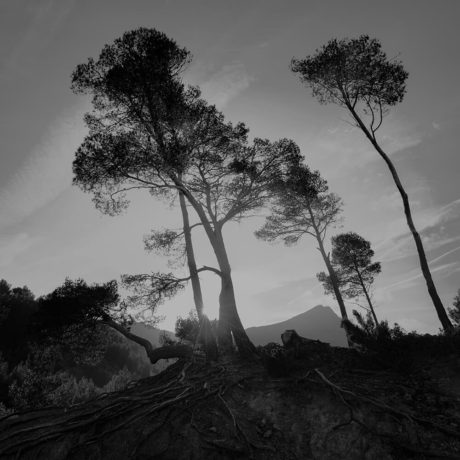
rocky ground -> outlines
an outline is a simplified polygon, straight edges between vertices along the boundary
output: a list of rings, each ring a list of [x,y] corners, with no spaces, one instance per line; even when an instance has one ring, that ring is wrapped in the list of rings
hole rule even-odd
[[[287,350],[274,346],[262,350],[262,358],[249,363],[227,359],[208,365],[192,361],[179,361],[159,375],[136,382],[126,391],[104,396],[87,403],[67,409],[53,408],[8,416],[0,421],[0,458],[5,459],[172,459],[321,459],[460,459],[460,357],[457,351],[447,352],[441,357],[421,357],[402,368],[380,362],[379,357],[313,342],[295,350]]]

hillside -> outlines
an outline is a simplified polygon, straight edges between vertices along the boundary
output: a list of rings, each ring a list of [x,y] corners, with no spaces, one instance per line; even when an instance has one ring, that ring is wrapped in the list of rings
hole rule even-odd
[[[341,319],[336,315],[330,307],[318,305],[311,309],[282,322],[277,323],[264,326],[252,327],[245,329],[248,335],[255,345],[264,345],[270,342],[274,342],[281,343],[281,334],[288,329],[295,329],[299,335],[316,340],[320,340],[334,346],[347,347],[346,335],[344,331],[340,326]]]
[[[246,362],[236,359],[203,365],[196,361],[179,361],[158,375],[134,382],[123,392],[106,394],[85,403],[65,408],[49,408],[25,412],[0,419],[0,458],[30,460],[79,460],[89,458],[96,460],[144,460],[148,459],[179,460],[201,459],[226,460],[251,458],[255,460],[342,459],[352,460],[367,459],[407,460],[443,458],[460,458],[460,404],[458,387],[455,383],[459,377],[458,352],[445,353],[446,347],[437,348],[431,357],[427,352],[438,340],[432,339],[427,349],[427,337],[422,337],[412,348],[412,355],[399,354],[405,361],[402,371],[380,365],[374,356],[364,356],[349,348],[335,348],[311,343],[294,354],[286,350],[284,361],[287,365],[285,376],[271,376],[258,360]]]

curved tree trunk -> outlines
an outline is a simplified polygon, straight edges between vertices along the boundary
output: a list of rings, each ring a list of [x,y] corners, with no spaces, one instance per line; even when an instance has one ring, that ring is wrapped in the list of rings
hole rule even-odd
[[[335,271],[325,250],[321,233],[316,223],[314,214],[309,204],[307,204],[307,208],[309,212],[316,237],[318,244],[318,248],[322,256],[326,266],[329,274],[336,299],[338,303],[341,314],[342,320],[343,322],[349,321],[349,320],[343,298],[339,288],[339,282]],[[351,348],[353,345],[348,328],[344,327],[345,332],[347,339],[348,344]]]
[[[348,317],[345,305],[339,288],[339,284],[337,276],[324,247],[323,240],[321,233],[316,223],[315,216],[309,204],[307,204],[307,208],[309,212],[313,228],[315,232],[316,237],[318,244],[318,248],[322,256],[328,271],[331,281],[336,299],[338,303],[342,318],[342,320],[348,320]]]
[[[421,238],[415,227],[412,216],[408,196],[403,187],[398,174],[392,162],[386,153],[382,150],[380,146],[364,124],[359,116],[350,104],[346,104],[361,129],[388,166],[402,199],[407,223],[414,239],[418,254],[422,272],[425,279],[426,285],[439,319],[445,331],[453,331],[453,326],[449,319],[445,309],[439,296],[432,278]]]
[[[198,316],[200,319],[203,313],[204,305],[200,281],[199,279],[192,241],[189,217],[183,192],[179,190],[179,199],[183,222],[183,228],[186,252],[187,260],[191,281],[195,306],[197,311]]]
[[[192,286],[194,300],[200,324],[200,330],[197,339],[197,344],[203,347],[207,358],[213,360],[217,359],[218,352],[216,339],[213,333],[210,321],[204,313],[204,305],[200,281],[197,268],[193,246],[189,217],[184,195],[183,191],[179,191],[179,198],[183,221],[183,228],[186,251],[187,260]]]
[[[249,339],[245,331],[238,314],[231,275],[231,270],[222,234],[222,224],[217,221],[214,216],[211,224],[202,206],[183,185],[179,178],[174,178],[178,190],[182,192],[197,213],[207,235],[216,257],[219,267],[221,279],[221,291],[219,297],[219,316],[218,335],[217,340],[220,351],[227,353],[233,351],[233,339],[235,340],[238,351],[242,356],[251,357],[256,353],[255,347]]]
[[[232,343],[234,339],[239,352],[243,357],[252,357],[256,352],[255,348],[246,333],[239,316],[237,309],[235,296],[231,274],[231,269],[221,231],[220,229],[215,229],[215,235],[216,237],[213,246],[221,273],[221,291],[219,297],[219,317],[218,340],[219,346],[224,352],[228,352],[233,348]]]
[[[347,340],[348,346],[353,347],[354,343],[351,337],[350,330],[346,327],[346,322],[349,320],[343,298],[339,288],[339,284],[337,276],[328,256],[325,251],[323,243],[320,237],[317,237],[318,242],[319,246],[319,250],[322,256],[328,271],[331,281],[336,299],[338,303],[341,314],[342,320],[342,327],[344,328]]]

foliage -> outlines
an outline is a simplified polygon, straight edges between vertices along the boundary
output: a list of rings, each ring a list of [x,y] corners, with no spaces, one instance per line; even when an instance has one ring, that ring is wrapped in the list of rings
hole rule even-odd
[[[373,306],[370,302],[370,289],[374,281],[376,275],[381,272],[381,264],[378,262],[372,262],[371,260],[375,252],[371,249],[370,242],[354,232],[345,233],[337,235],[332,238],[332,253],[331,262],[338,279],[342,295],[347,298],[352,299],[356,299],[362,297],[367,297],[369,303],[369,307],[372,311]],[[330,276],[323,272],[317,274],[318,280],[323,284],[326,294],[334,293]]]
[[[200,91],[196,88],[186,88],[179,78],[181,73],[190,60],[190,53],[156,30],[141,28],[125,34],[111,45],[105,46],[98,60],[89,59],[87,64],[79,65],[73,75],[73,89],[77,92],[88,93],[93,96],[93,112],[85,117],[91,132],[77,152],[74,163],[74,183],[86,191],[92,192],[97,207],[110,215],[119,212],[127,206],[126,193],[130,188],[143,188],[156,195],[172,197],[176,188],[174,180],[188,169],[191,161],[198,156],[211,157],[214,153],[210,149],[218,147],[229,147],[231,136],[245,136],[245,130],[242,125],[235,128],[223,122],[223,116],[200,99]]]
[[[62,345],[56,345],[37,348],[30,353],[26,361],[16,366],[5,378],[8,384],[8,395],[3,400],[7,410],[19,410],[43,407],[51,405],[69,406],[89,400],[103,393],[122,390],[131,381],[150,375],[150,367],[137,352],[140,347],[133,348],[130,342],[123,339],[119,342],[114,338],[113,333],[109,333],[110,340],[98,354],[100,360],[94,361],[81,359],[74,361],[67,356]],[[88,349],[89,354],[94,356],[93,350]]]
[[[177,259],[183,259],[185,252],[184,232],[180,232],[172,229],[165,229],[161,231],[157,230],[151,230],[150,234],[144,236],[144,248],[150,252],[155,252],[162,255],[170,256],[175,255]]]
[[[11,288],[13,287],[3,278],[0,282],[0,351],[8,362],[16,364],[27,356],[27,344],[30,339],[30,324],[31,318],[36,310],[37,304],[33,294],[27,286]]]
[[[8,395],[11,406],[18,410],[22,410],[28,408],[37,408],[49,405],[46,395],[51,393],[59,384],[59,362],[62,358],[58,347],[53,346],[40,349],[37,349],[28,356],[26,361],[16,366],[13,370],[10,378],[12,382],[9,386],[9,391]]]
[[[402,101],[406,90],[405,84],[408,74],[404,69],[401,62],[395,59],[389,60],[381,48],[380,42],[365,35],[353,39],[331,40],[313,55],[303,59],[293,59],[291,63],[292,71],[299,74],[301,81],[312,89],[313,96],[317,97],[320,102],[324,104],[332,102],[356,111],[361,104],[363,112],[371,117],[370,128],[373,133],[381,126],[383,118],[389,107]]]
[[[185,340],[190,342],[195,343],[197,337],[199,332],[200,327],[199,320],[197,313],[193,310],[191,310],[186,318],[178,317],[175,324],[175,334],[181,341]]]
[[[141,28],[125,34],[103,50],[97,61],[91,59],[77,68],[73,75],[73,90],[92,95],[94,111],[85,117],[90,131],[77,152],[73,163],[74,183],[84,191],[92,193],[95,204],[103,212],[110,214],[120,213],[128,204],[126,193],[133,189],[143,189],[155,196],[171,198],[181,193],[198,215],[218,260],[219,269],[207,268],[225,278],[226,293],[221,295],[223,310],[228,318],[219,324],[228,329],[223,334],[229,343],[231,323],[241,351],[249,342],[237,314],[228,259],[222,236],[222,227],[227,221],[240,219],[262,206],[271,193],[269,186],[286,164],[300,161],[301,157],[297,146],[291,141],[284,139],[274,143],[258,138],[249,146],[247,139],[248,129],[241,123],[234,125],[225,121],[224,116],[201,98],[200,89],[185,86],[180,79],[182,71],[190,58],[190,54],[164,35],[152,29]],[[177,279],[171,281],[171,275],[154,274],[136,276],[124,279],[140,291],[133,298],[151,300],[145,288],[150,275],[154,287],[173,287],[166,296],[178,290]],[[157,245],[158,239],[154,237],[153,246]]]
[[[15,352],[14,343],[5,343],[0,352],[0,400],[2,413],[29,408],[37,408],[49,405],[71,405],[88,399],[106,391],[117,391],[125,386],[128,381],[150,375],[152,368],[140,346],[127,340],[117,332],[103,324],[107,319],[123,322],[126,317],[124,306],[119,307],[116,282],[89,285],[82,280],[66,280],[63,285],[36,301],[27,288],[12,288],[6,281],[0,282],[0,296],[3,306],[8,306],[0,328],[8,325],[10,329],[4,332],[7,337],[18,335],[22,341],[22,358]],[[24,319],[18,314],[23,313]]]
[[[335,226],[339,223],[343,204],[341,199],[335,194],[330,192],[326,180],[322,178],[318,171],[311,171],[308,166],[301,164],[291,164],[284,176],[280,175],[271,183],[274,191],[274,197],[271,203],[271,214],[267,218],[262,228],[255,232],[256,237],[269,241],[282,239],[287,246],[297,243],[306,234],[315,237],[320,252],[327,268],[343,320],[347,318],[347,312],[339,288],[333,268],[329,261],[329,257],[324,246],[324,241],[329,228]]]
[[[422,273],[425,279],[428,291],[440,321],[445,331],[452,331],[453,327],[434,284],[421,238],[415,227],[408,197],[393,163],[388,154],[383,151],[376,138],[376,133],[383,123],[383,119],[390,107],[402,101],[406,90],[405,84],[408,74],[404,69],[401,62],[388,58],[381,48],[380,42],[364,34],[356,39],[331,40],[313,55],[301,60],[293,59],[291,63],[292,71],[300,74],[301,81],[311,88],[314,96],[323,104],[331,102],[347,109],[351,115],[355,124],[364,134],[387,165],[402,199],[406,220],[415,242],[419,258]]]
[[[380,321],[377,327],[368,312],[365,318],[356,309],[353,313],[358,325],[348,321],[344,321],[344,326],[349,332],[354,343],[362,347],[365,357],[369,358],[368,365],[372,367],[381,367],[393,369],[399,372],[409,373],[420,366],[425,367],[430,359],[436,360],[449,354],[458,355],[460,348],[460,334],[440,333],[436,335],[424,334],[419,334],[415,331],[407,332],[397,322],[391,328],[387,321]]]
[[[117,309],[119,299],[116,281],[111,281],[101,285],[97,284],[89,285],[82,279],[72,281],[68,277],[62,285],[49,294],[39,298],[39,307],[36,317],[37,327],[41,329],[42,335],[50,335],[68,333],[68,327],[79,328],[95,327],[100,320],[120,314],[124,311]]]
[[[61,373],[53,378],[56,382],[56,388],[45,396],[50,405],[64,407],[87,401],[96,397],[100,392],[92,380],[85,377],[78,380],[73,376],[67,373]]]
[[[448,309],[449,316],[450,316],[454,324],[457,328],[460,328],[460,290],[459,290],[453,301],[453,305],[452,307]]]
[[[322,178],[318,171],[311,171],[307,165],[295,165],[289,169],[285,177],[279,178],[273,183],[276,194],[271,206],[271,215],[267,217],[264,226],[256,232],[256,236],[267,241],[274,241],[281,238],[286,245],[296,244],[303,235],[307,234],[324,241],[327,230],[330,226],[336,225],[339,221],[339,215],[342,209],[342,200],[336,195],[330,192],[326,180]]]
[[[179,278],[171,273],[166,273],[156,272],[150,274],[122,275],[121,279],[123,287],[128,289],[132,292],[123,303],[124,308],[129,309],[135,314],[135,318],[153,326],[158,322],[160,318],[154,314],[156,307],[164,302],[164,301],[173,297],[184,288],[184,283],[190,278]]]

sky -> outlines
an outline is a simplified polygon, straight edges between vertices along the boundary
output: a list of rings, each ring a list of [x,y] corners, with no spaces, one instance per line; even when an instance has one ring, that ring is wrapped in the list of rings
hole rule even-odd
[[[178,209],[139,193],[133,194],[130,208],[121,216],[109,217],[96,210],[89,195],[72,185],[72,160],[87,131],[81,117],[91,108],[87,97],[71,93],[70,76],[74,68],[125,32],[141,26],[160,30],[190,50],[194,59],[183,77],[186,82],[200,86],[206,99],[220,108],[231,122],[245,121],[252,137],[293,139],[300,147],[311,169],[318,169],[331,187],[344,201],[343,224],[329,233],[355,231],[370,241],[383,270],[374,283],[378,317],[420,332],[436,332],[440,326],[420,272],[415,245],[406,225],[401,200],[386,166],[341,107],[319,104],[289,69],[290,59],[306,57],[332,38],[355,37],[365,33],[380,40],[387,55],[401,60],[409,75],[405,100],[387,114],[378,138],[393,160],[411,200],[415,223],[423,239],[432,274],[444,305],[449,307],[460,286],[460,162],[457,139],[460,128],[459,61],[458,56],[460,4],[457,0],[358,1],[190,0],[0,0],[0,276],[16,287],[26,285],[37,295],[49,293],[67,278],[83,278],[90,283],[120,279],[120,275],[165,270],[186,276],[183,263],[169,269],[165,257],[144,252],[143,237],[149,230],[180,226]],[[230,223],[224,232],[230,257],[239,312],[245,327],[281,322],[320,303],[339,311],[333,298],[325,296],[315,274],[325,269],[314,240],[308,237],[292,248],[258,241],[252,233],[263,223],[263,217],[254,217],[237,224]],[[161,328],[172,329],[178,315],[184,316],[194,306],[189,288],[159,308],[158,313],[164,316]],[[211,274],[202,275],[207,313],[212,317],[217,316],[218,284]],[[195,233],[198,264],[216,264],[204,235]]]

